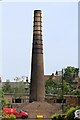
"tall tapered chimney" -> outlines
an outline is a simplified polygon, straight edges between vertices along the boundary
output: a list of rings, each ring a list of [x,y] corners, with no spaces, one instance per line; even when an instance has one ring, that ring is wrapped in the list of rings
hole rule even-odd
[[[34,15],[33,30],[33,37],[32,52],[32,56],[31,71],[31,79],[30,94],[30,101],[44,101],[45,94],[44,79],[44,71],[43,56],[43,47],[42,32],[42,23],[41,10],[36,10],[34,11]]]

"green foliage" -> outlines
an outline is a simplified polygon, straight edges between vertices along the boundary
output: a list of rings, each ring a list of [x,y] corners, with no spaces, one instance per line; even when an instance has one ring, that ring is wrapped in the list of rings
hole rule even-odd
[[[69,67],[65,68],[64,79],[71,84],[73,83],[73,78],[74,80],[76,76],[77,78],[79,73],[79,68],[71,67],[73,66],[67,66]]]
[[[57,86],[55,82],[51,79],[50,79],[46,81],[45,86],[46,94],[56,94],[56,89],[55,89]]]
[[[5,94],[6,93],[11,93],[12,92],[10,82],[10,80],[6,80],[6,81],[3,87],[2,88]]]
[[[61,98],[62,95],[80,95],[80,90],[78,88],[74,89],[75,85],[74,87],[73,80],[77,77],[78,80],[79,76],[78,78],[79,68],[71,67],[73,66],[69,66],[63,70],[65,70],[65,73],[63,75],[63,85],[62,82],[62,78],[61,77],[57,79],[53,79],[52,75],[45,83],[45,93],[48,94],[57,94],[58,98]]]
[[[80,109],[80,106],[76,106],[76,110],[79,109]]]
[[[62,80],[60,79],[56,80],[50,79],[46,81],[45,84],[45,90],[46,94],[57,94],[59,98],[62,96]],[[65,95],[70,94],[70,90],[71,90],[69,83],[67,83],[67,82],[63,80],[63,94]]]
[[[51,116],[52,120],[65,120],[65,115],[63,114],[55,114]]]
[[[78,109],[80,109],[80,106],[75,106],[77,107],[70,107],[72,108],[68,107],[66,114],[68,120],[75,120],[74,117],[74,112]]]
[[[69,104],[68,106],[65,107],[65,113],[66,111],[67,113],[70,108]]]
[[[14,119],[16,119],[16,116],[13,114],[11,114],[9,115],[11,120]]]
[[[10,108],[11,107],[11,103],[9,99],[8,98],[7,107]]]
[[[6,100],[3,98],[2,97],[1,102],[2,110],[6,105]]]
[[[48,94],[55,94],[56,96],[56,93],[59,99],[62,95],[62,85],[61,80],[54,80],[51,78],[45,82],[45,93]]]
[[[0,95],[1,99],[0,97],[1,101],[0,109],[3,109],[6,105],[6,101],[4,97],[4,91],[3,93],[2,89],[0,89]]]
[[[71,107],[67,112],[67,119],[70,120],[74,120],[74,113],[76,109],[77,108]]]
[[[12,120],[16,119],[16,116],[13,114],[7,114],[3,112],[2,111],[2,116],[3,116],[2,120]]]
[[[19,81],[21,82],[17,82],[17,86],[14,87],[14,92],[16,97],[20,97],[19,98],[23,96],[23,93],[25,93],[25,85],[23,81]]]
[[[15,81],[16,79],[16,85],[15,86],[11,86],[10,81],[8,80],[6,80],[5,84],[2,88],[2,89],[4,92],[5,93],[15,93],[15,97],[19,97],[23,96],[23,93],[25,93],[25,85],[23,80],[20,80],[20,78],[16,77]]]
[[[57,120],[58,118],[58,114],[55,114],[51,116],[52,120]]]
[[[80,95],[80,89],[73,89],[75,90],[71,91],[71,94],[74,95]]]
[[[76,106],[75,108],[73,107],[70,108],[69,105],[66,109],[67,112],[64,114],[53,114],[51,117],[52,120],[75,120],[74,116],[74,112],[78,109],[80,109],[80,106]]]
[[[65,95],[69,95],[71,90],[71,88],[69,84],[69,83],[64,80],[63,81],[63,94]]]

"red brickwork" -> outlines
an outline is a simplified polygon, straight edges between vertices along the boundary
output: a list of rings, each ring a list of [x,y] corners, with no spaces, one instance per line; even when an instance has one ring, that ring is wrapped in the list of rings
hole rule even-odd
[[[41,10],[35,10],[34,13],[34,18],[33,33],[33,44],[32,53],[32,57],[31,72],[31,79],[30,94],[30,102],[35,101],[44,101],[45,94],[44,79],[44,71],[43,56],[43,49],[42,34],[42,23]]]

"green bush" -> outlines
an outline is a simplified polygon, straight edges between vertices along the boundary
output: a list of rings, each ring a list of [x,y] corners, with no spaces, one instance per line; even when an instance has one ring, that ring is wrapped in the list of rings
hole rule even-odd
[[[70,120],[74,120],[74,113],[76,109],[77,108],[71,107],[67,112],[67,119]]]
[[[58,114],[54,114],[51,116],[52,120],[57,120],[58,116]]]
[[[79,109],[80,109],[80,106],[76,106],[76,110]]]
[[[13,114],[7,114],[3,112],[2,113],[2,118],[3,116],[2,120],[12,120],[16,119],[16,116]]]
[[[66,111],[67,113],[70,108],[69,104],[68,106],[65,107],[65,113]]]
[[[14,114],[10,114],[10,118],[11,120],[16,119],[16,116]]]
[[[69,105],[66,109],[66,113],[64,114],[53,114],[51,117],[52,120],[75,120],[74,118],[75,116],[74,117],[74,112],[78,109],[80,109],[80,106],[76,106],[75,108],[73,107],[70,108]]]
[[[51,116],[52,120],[65,120],[65,115],[63,114],[55,114]]]

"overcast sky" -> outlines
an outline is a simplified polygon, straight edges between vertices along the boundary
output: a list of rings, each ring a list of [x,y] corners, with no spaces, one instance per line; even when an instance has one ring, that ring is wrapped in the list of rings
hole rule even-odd
[[[51,74],[57,70],[59,70],[59,71],[67,66],[71,66],[78,67],[78,3],[76,2],[50,2],[39,3],[33,2],[35,3],[23,2],[4,2],[2,5],[2,53],[1,57],[2,57],[2,71],[1,75],[3,79],[11,79],[11,80],[17,76],[21,77],[22,76],[28,76],[29,78],[31,71],[31,56],[32,44],[33,20],[33,16],[34,10],[38,9],[42,10],[42,21],[43,29],[42,27],[43,32],[44,54],[44,73],[47,74]]]

